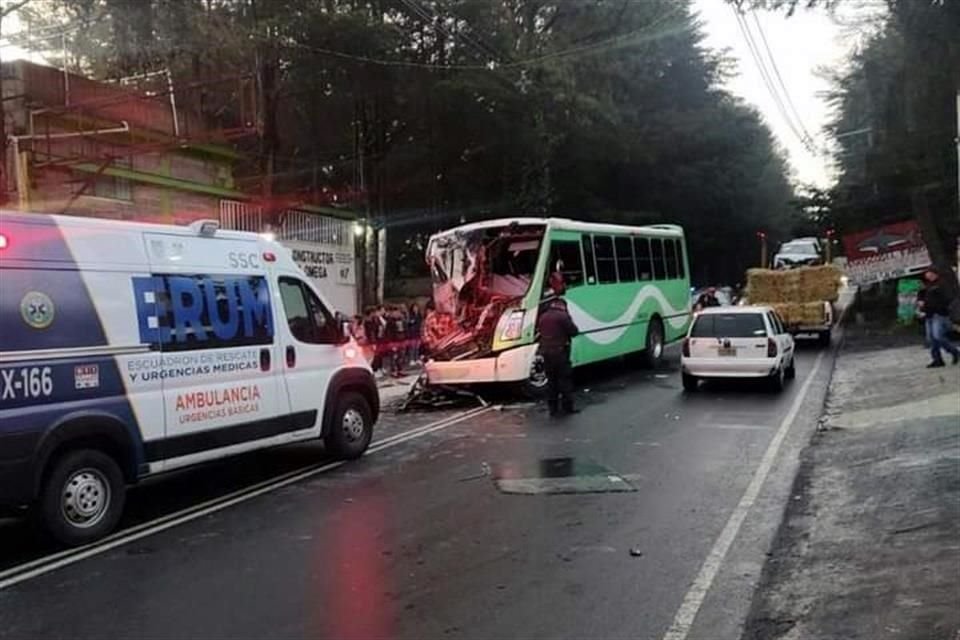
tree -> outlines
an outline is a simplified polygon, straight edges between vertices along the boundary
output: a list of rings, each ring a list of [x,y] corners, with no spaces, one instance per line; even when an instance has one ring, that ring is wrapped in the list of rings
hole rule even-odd
[[[867,228],[912,215],[920,225],[933,262],[942,272],[949,272],[955,260],[957,238],[960,233],[960,215],[958,211],[957,156],[954,140],[956,128],[956,97],[960,81],[960,3],[913,0],[888,0],[875,34],[853,55],[847,67],[831,73],[834,89],[829,97],[836,114],[830,128],[837,142],[840,177],[834,191],[833,214],[839,227],[850,230]],[[854,0],[746,0],[747,6],[781,9],[791,12],[802,5],[830,10],[857,4]],[[947,278],[954,294],[958,294],[955,279]]]
[[[228,74],[250,74],[261,82],[260,137],[239,147],[253,159],[239,175],[244,187],[287,199],[353,201],[375,225],[390,227],[392,272],[423,269],[414,250],[424,235],[460,222],[485,217],[542,214],[637,224],[674,221],[687,227],[694,277],[705,282],[737,281],[753,260],[757,229],[782,238],[790,232],[793,194],[783,156],[758,114],[720,88],[730,66],[725,59],[704,49],[702,32],[687,0],[569,2],[565,0],[157,0],[37,0],[46,6],[30,19],[76,20],[100,11],[98,28],[67,43],[76,65],[101,78],[169,67],[180,84],[206,82]]]

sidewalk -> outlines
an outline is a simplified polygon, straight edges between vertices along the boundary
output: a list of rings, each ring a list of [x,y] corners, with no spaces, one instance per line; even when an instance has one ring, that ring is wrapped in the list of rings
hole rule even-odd
[[[803,453],[792,497],[754,601],[744,638],[752,640],[852,639],[960,640],[960,367],[929,370],[924,368],[930,357],[916,336],[869,337],[852,326],[836,364],[823,427]]]

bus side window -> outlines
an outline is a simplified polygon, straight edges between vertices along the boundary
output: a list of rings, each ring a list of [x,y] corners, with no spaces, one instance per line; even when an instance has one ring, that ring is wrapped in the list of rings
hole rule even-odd
[[[584,263],[586,278],[586,282],[589,284],[597,284],[596,273],[591,235],[585,233],[582,237],[582,243]]]
[[[570,240],[552,240],[551,245],[551,261],[549,267],[551,274],[557,270],[558,263],[562,264],[561,272],[566,286],[570,288],[584,284],[584,272],[581,254],[580,242]]]
[[[674,239],[664,240],[666,269],[666,275],[667,279],[675,279],[679,276],[677,274],[676,245]]]
[[[614,241],[615,245],[616,257],[620,282],[634,282],[636,279],[636,266],[631,238],[627,237],[616,237]]]
[[[651,252],[653,268],[654,280],[663,280],[665,277],[663,240],[659,238],[653,238],[651,241]]]
[[[637,271],[637,276],[638,280],[643,281],[651,280],[653,276],[652,271],[650,255],[650,246],[648,238],[634,237],[634,243]]]
[[[618,282],[616,262],[613,249],[613,241],[610,236],[594,235],[593,240],[598,280],[601,284]]]
[[[677,273],[679,278],[686,278],[685,269],[684,246],[683,240],[676,240],[677,266]]]

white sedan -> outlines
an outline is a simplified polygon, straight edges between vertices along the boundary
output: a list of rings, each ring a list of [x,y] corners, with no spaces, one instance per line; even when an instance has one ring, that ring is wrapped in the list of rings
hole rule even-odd
[[[696,316],[683,342],[681,364],[683,386],[686,391],[697,391],[700,379],[731,378],[767,378],[774,389],[778,391],[784,387],[785,380],[795,377],[795,345],[793,337],[787,332],[782,321],[770,307],[763,306],[710,307]]]

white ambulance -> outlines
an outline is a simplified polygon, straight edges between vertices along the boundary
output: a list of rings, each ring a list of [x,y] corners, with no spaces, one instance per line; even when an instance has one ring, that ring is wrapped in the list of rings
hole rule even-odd
[[[147,476],[259,448],[319,438],[334,455],[345,458],[360,457],[368,447],[379,411],[378,391],[369,366],[335,320],[333,312],[293,261],[288,250],[255,234],[220,230],[216,221],[198,221],[187,228],[71,217],[0,212],[0,506],[33,506],[52,536],[67,544],[84,544],[113,530],[123,510],[126,486]]]

